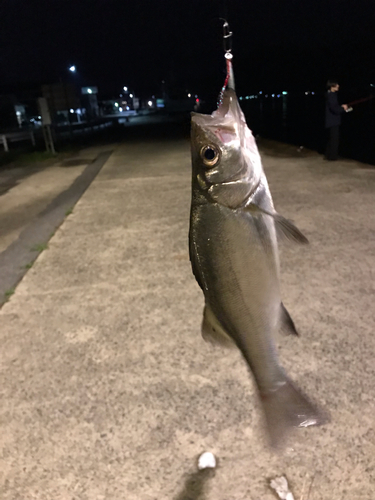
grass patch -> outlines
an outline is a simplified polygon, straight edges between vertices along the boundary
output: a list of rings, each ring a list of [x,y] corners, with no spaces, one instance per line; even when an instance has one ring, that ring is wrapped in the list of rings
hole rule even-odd
[[[38,244],[31,248],[31,251],[34,251],[41,252],[48,248],[48,244],[46,243],[41,243],[43,244]]]
[[[15,288],[13,288],[8,290],[7,290],[4,295],[5,295],[6,299],[8,299],[14,294],[15,290]]]
[[[56,160],[56,155],[52,155],[51,153],[44,151],[31,151],[31,152],[19,150],[12,150],[8,152],[0,151],[0,167],[9,165],[9,167],[21,167],[25,165],[34,165],[39,163],[43,163],[49,160],[49,162]]]
[[[15,151],[11,151],[7,152],[1,151],[0,154],[0,166],[6,165],[14,161],[20,156],[19,152]]]
[[[33,267],[34,262],[31,262],[27,264],[23,267],[26,269],[29,269]]]
[[[65,213],[65,216],[70,216],[68,215],[72,214],[73,210],[73,207],[69,208]]]
[[[31,163],[40,162],[54,158],[56,158],[56,156],[49,152],[43,151],[35,151],[28,153],[24,153],[20,155],[19,156],[16,161],[21,164],[27,163]]]

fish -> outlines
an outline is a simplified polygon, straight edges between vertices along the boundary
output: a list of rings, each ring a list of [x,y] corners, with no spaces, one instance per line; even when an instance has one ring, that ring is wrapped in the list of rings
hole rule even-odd
[[[303,244],[309,243],[307,239],[293,223],[276,212],[269,187],[255,139],[247,125],[234,89],[228,87],[222,94],[222,101],[217,110],[210,114],[192,113],[191,124],[192,189],[189,234],[189,253],[193,273],[204,295],[205,303],[201,330],[203,339],[226,346],[234,346],[240,350],[253,376],[265,417],[266,426],[272,448],[282,446],[292,427],[307,427],[327,422],[327,415],[302,392],[288,376],[279,361],[275,340],[276,333],[281,330],[298,336],[294,322],[281,300],[278,240],[284,239]]]

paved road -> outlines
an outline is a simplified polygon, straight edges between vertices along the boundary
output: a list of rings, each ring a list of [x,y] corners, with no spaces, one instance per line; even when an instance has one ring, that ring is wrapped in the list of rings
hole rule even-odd
[[[373,499],[375,443],[373,382],[374,372],[374,228],[375,170],[350,161],[327,164],[316,154],[300,156],[291,148],[264,146],[264,163],[277,208],[285,216],[293,219],[311,241],[310,247],[282,246],[282,281],[284,302],[296,321],[301,338],[279,338],[280,355],[290,375],[332,413],[332,422],[324,427],[298,431],[283,455],[275,455],[266,448],[259,405],[246,366],[237,351],[211,347],[201,340],[199,331],[203,304],[202,295],[192,275],[187,252],[187,237],[190,194],[190,164],[188,140],[131,142],[117,147],[84,195],[0,312],[2,350],[0,356],[1,420],[0,499],[78,500],[190,500],[275,500],[268,479],[285,473],[296,499],[312,485],[309,500]],[[215,474],[196,474],[196,456],[210,449],[220,461]]]

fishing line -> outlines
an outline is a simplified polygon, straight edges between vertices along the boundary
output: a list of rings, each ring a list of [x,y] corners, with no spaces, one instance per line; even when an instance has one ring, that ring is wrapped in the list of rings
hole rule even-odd
[[[226,60],[226,70],[227,72],[224,84],[219,95],[217,106],[220,107],[222,103],[224,93],[227,87],[235,90],[234,76],[233,72],[232,63],[233,54],[232,56],[232,37],[233,33],[229,29],[229,25],[226,20],[221,18],[224,22],[223,27],[223,36],[224,52],[225,52],[224,56]]]

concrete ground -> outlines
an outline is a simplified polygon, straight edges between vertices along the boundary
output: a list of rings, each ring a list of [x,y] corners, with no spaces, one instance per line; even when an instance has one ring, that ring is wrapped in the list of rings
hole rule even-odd
[[[0,169],[0,253],[6,249],[10,244],[18,238],[23,229],[29,225],[48,205],[55,198],[72,184],[75,179],[82,173],[87,165],[92,162],[104,148],[92,147],[76,152],[59,161],[47,161],[33,165],[5,166]]]
[[[49,240],[68,214],[73,210],[75,205],[113,151],[95,147],[78,152],[66,158],[57,157],[54,162],[45,161],[33,166],[27,163],[22,166],[9,166],[0,170],[0,225],[0,307],[14,291],[15,287],[35,261],[41,251],[47,247]]]
[[[1,310],[0,406],[0,499],[5,500],[275,500],[268,480],[285,473],[296,500],[373,500],[375,480],[374,385],[374,225],[375,169],[348,160],[330,164],[314,153],[298,154],[294,148],[263,143],[263,161],[278,212],[294,221],[312,242],[308,247],[281,245],[283,300],[297,324],[301,338],[278,338],[282,363],[301,387],[330,411],[332,421],[324,427],[298,430],[283,453],[277,455],[268,449],[253,383],[239,352],[208,345],[199,337],[203,298],[191,272],[187,248],[191,171],[188,140],[131,142],[117,147],[84,195]],[[214,472],[196,472],[197,456],[207,450],[217,456],[218,466]]]

